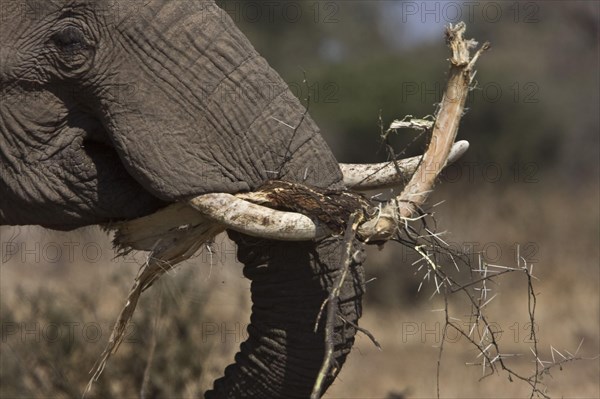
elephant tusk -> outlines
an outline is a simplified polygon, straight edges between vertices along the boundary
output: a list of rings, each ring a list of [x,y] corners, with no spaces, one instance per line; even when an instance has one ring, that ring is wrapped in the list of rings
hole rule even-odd
[[[409,180],[417,168],[422,159],[422,155],[400,160],[395,163],[390,162],[371,164],[346,164],[342,163],[339,165],[343,175],[345,185],[349,188],[356,191],[362,191],[388,188],[404,184]],[[462,140],[455,143],[452,148],[448,157],[447,166],[457,161],[469,148],[469,142]]]
[[[330,230],[325,226],[300,213],[280,211],[256,204],[227,193],[215,193],[198,196],[188,201],[193,208],[199,211],[206,217],[220,224],[226,228],[248,235],[261,238],[288,241],[304,241],[322,238],[331,234]],[[252,192],[244,196],[250,199]]]

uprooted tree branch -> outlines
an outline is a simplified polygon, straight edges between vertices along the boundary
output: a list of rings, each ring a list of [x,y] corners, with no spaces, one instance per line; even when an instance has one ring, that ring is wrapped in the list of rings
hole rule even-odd
[[[345,241],[351,241],[352,237],[347,236],[353,233],[364,242],[386,242],[390,240],[402,241],[403,228],[418,212],[430,193],[439,174],[446,165],[457,135],[466,100],[473,80],[475,63],[482,53],[489,48],[489,43],[484,43],[471,58],[470,50],[478,44],[474,41],[464,39],[465,25],[461,23],[455,27],[449,26],[446,31],[447,43],[451,50],[449,78],[438,111],[432,121],[405,119],[392,123],[385,136],[392,130],[404,127],[431,132],[430,143],[408,183],[399,195],[374,211],[367,209],[365,221],[354,230],[347,229]],[[321,396],[323,376],[328,370],[332,351],[328,350],[310,399],[317,399]],[[392,161],[393,168],[399,173],[399,165]],[[344,265],[344,271],[348,268],[348,260]],[[432,262],[430,267],[437,269],[436,265]],[[325,300],[332,304],[331,296]],[[330,305],[327,312],[334,312]],[[334,318],[328,314],[327,320]],[[342,280],[346,273],[342,271]],[[415,245],[415,251],[420,249]],[[351,254],[345,254],[349,258]]]

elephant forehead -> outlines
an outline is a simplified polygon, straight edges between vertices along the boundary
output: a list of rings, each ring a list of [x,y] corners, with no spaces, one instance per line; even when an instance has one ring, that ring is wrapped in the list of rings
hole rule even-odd
[[[40,22],[59,17],[65,12],[71,12],[93,16],[95,20],[105,25],[109,22],[117,22],[130,15],[134,14],[143,8],[148,7],[151,1],[133,0],[11,0],[1,0],[0,5],[0,39],[3,43],[21,32],[26,31]]]
[[[94,7],[104,2],[102,0],[97,3],[90,1],[78,0],[80,1],[66,0],[3,0],[0,3],[0,14],[2,23],[0,29],[3,38],[10,37],[11,32],[30,29],[28,28],[37,22],[43,21],[49,17],[60,15],[60,12],[68,8],[83,8]]]
[[[0,3],[0,39],[1,49],[5,54],[15,50],[15,40],[23,35],[35,21],[41,20],[52,12],[45,3],[33,1],[15,0],[2,0]]]
[[[35,46],[40,47],[35,51],[40,51],[52,33],[58,19],[68,11],[78,9],[78,15],[92,15],[97,4],[84,2],[76,2],[64,0],[1,0],[0,5],[0,73],[5,74],[17,63],[22,62],[22,58],[32,54]]]

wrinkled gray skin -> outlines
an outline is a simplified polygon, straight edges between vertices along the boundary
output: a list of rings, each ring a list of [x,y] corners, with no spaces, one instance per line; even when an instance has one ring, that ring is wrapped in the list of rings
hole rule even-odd
[[[322,187],[341,187],[341,175],[337,162],[309,115],[303,120],[304,108],[223,11],[207,1],[2,0],[0,35],[0,225],[37,225],[63,230],[144,216],[169,203],[207,192],[237,192],[255,189],[267,179],[280,178]],[[253,310],[248,340],[242,344],[234,362],[206,395],[210,398],[241,397],[308,397],[324,355],[324,322],[316,335],[312,330],[319,308],[339,270],[342,251],[340,238],[329,238],[320,242],[288,243],[257,240],[230,231],[239,248],[238,257],[245,264],[244,273],[252,282]],[[363,291],[362,256],[358,255],[343,288],[338,311],[348,320],[356,324],[361,312],[360,299]],[[334,340],[336,375],[353,343],[355,329],[336,318]],[[334,381],[331,374],[325,385]]]

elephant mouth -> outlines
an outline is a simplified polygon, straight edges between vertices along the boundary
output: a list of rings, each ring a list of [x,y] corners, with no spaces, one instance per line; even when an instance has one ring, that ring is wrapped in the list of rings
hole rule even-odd
[[[155,197],[145,189],[128,173],[127,168],[110,139],[106,127],[94,118],[90,118],[88,122],[69,126],[68,129],[77,130],[74,134],[76,138],[70,146],[72,153],[67,162],[73,163],[64,169],[79,171],[78,181],[86,181],[90,188],[91,193],[81,200],[90,203],[93,215],[81,215],[84,220],[81,224],[89,224],[92,216],[97,224],[123,220],[130,220],[150,214],[160,208],[166,206],[166,203]],[[79,168],[73,169],[73,164]],[[73,226],[65,226],[69,229]]]
[[[117,152],[108,139],[106,132],[102,127],[89,130],[85,130],[81,147],[83,151],[89,158],[93,158],[95,154],[101,154],[112,157],[117,156]]]

